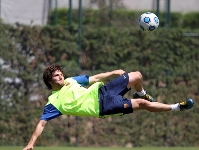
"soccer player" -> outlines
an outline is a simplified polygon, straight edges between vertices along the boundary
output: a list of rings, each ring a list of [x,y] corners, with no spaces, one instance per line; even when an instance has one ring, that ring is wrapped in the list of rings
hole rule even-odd
[[[48,98],[48,103],[44,106],[44,111],[38,124],[27,146],[22,150],[32,150],[35,143],[38,137],[44,129],[47,122],[48,121],[62,115],[87,116],[91,116],[101,118],[105,118],[112,115],[122,115],[132,113],[135,111],[144,109],[153,112],[164,112],[174,110],[183,110],[192,108],[194,104],[193,100],[189,99],[183,102],[174,104],[165,104],[157,102],[154,102],[154,100],[151,96],[147,94],[142,85],[142,77],[141,73],[137,71],[135,72],[126,73],[122,70],[116,70],[91,76],[85,75],[77,76],[70,78],[64,79],[62,68],[58,65],[53,64],[45,69],[43,75],[43,79],[48,89],[52,90],[52,94]],[[123,97],[133,86],[136,92],[133,95],[133,99],[128,99]],[[103,81],[111,77],[118,77],[106,84],[103,83]],[[88,88],[83,87],[90,85]]]

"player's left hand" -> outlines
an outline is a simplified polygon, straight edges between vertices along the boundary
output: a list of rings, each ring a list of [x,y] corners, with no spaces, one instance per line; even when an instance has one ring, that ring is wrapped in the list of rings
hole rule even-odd
[[[124,70],[120,69],[119,70],[115,70],[112,72],[116,75],[119,75],[120,76],[124,74],[126,72]]]

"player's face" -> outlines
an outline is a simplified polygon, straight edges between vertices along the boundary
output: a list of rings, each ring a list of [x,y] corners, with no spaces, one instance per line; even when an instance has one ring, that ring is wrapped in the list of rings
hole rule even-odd
[[[57,90],[61,89],[64,85],[64,77],[62,72],[58,70],[56,70],[52,75],[52,81],[50,83],[52,87],[52,90]]]

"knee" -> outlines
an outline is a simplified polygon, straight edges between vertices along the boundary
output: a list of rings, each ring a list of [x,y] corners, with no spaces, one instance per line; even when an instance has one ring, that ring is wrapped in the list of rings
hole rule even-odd
[[[131,72],[129,73],[129,77],[132,77],[137,80],[142,80],[142,74],[138,71],[134,71],[136,72]]]

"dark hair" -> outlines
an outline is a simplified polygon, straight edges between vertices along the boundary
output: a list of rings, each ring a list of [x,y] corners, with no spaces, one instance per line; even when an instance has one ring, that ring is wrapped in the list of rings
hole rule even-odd
[[[58,70],[62,72],[63,74],[63,70],[62,69],[59,65],[53,64],[49,66],[44,70],[43,75],[43,80],[48,89],[52,89],[52,87],[50,83],[49,83],[52,79],[52,74],[56,71]]]

